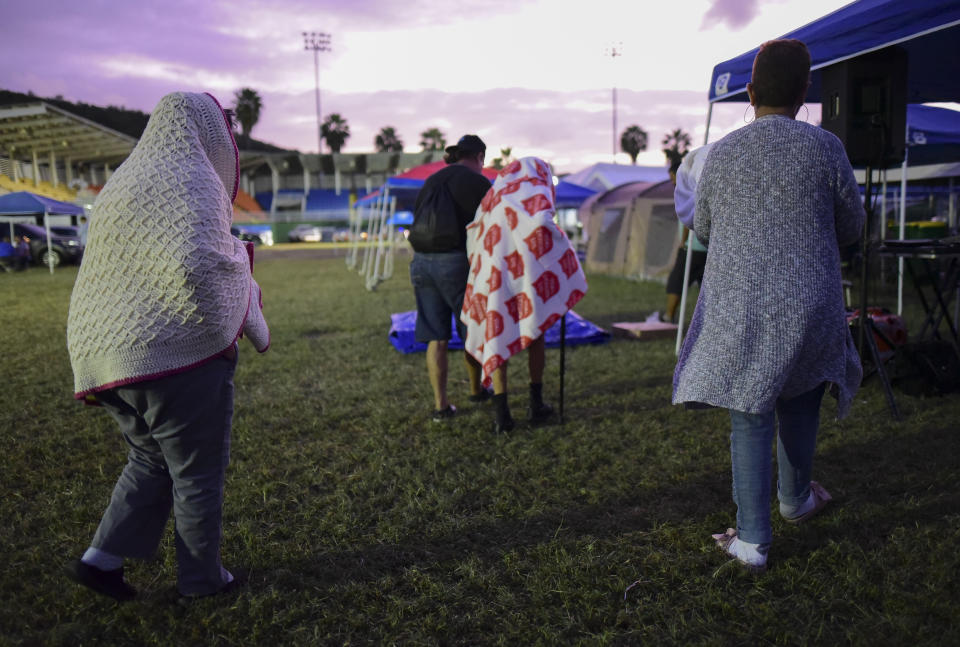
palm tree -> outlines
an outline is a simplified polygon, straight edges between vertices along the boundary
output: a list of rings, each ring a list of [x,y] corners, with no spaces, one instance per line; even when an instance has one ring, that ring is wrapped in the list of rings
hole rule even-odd
[[[350,136],[350,130],[347,121],[338,113],[330,113],[324,120],[321,126],[321,135],[333,153],[339,153],[345,143]]]
[[[446,149],[446,141],[444,136],[438,128],[433,127],[424,131],[420,134],[421,138],[420,144],[424,152],[425,151],[440,151]]]
[[[255,90],[248,88],[243,88],[235,92],[234,103],[234,110],[241,127],[243,137],[248,137],[259,119],[262,108],[262,101],[260,96]]]
[[[648,136],[647,132],[637,125],[631,125],[624,130],[620,139],[621,150],[626,153],[631,157],[632,164],[636,165],[636,160],[640,152],[647,150]]]
[[[381,129],[380,133],[376,135],[374,144],[376,152],[402,152],[403,148],[403,142],[392,126],[386,126]]]
[[[666,156],[668,163],[672,164],[676,160],[680,160],[688,151],[692,142],[690,135],[678,128],[668,133],[662,141],[662,151]]]

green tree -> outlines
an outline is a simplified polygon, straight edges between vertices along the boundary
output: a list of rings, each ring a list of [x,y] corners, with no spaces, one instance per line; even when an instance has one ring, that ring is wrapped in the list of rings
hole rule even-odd
[[[241,127],[242,135],[248,137],[253,128],[259,120],[261,111],[263,106],[261,98],[255,90],[248,88],[243,88],[235,92],[234,103],[234,110]]]
[[[321,127],[321,136],[333,153],[339,153],[347,140],[350,136],[350,129],[346,120],[338,113],[332,113],[323,120]]]
[[[435,126],[424,131],[420,135],[421,139],[420,144],[424,151],[443,151],[446,147],[446,141],[442,132]]]
[[[620,142],[621,150],[629,155],[633,164],[636,165],[636,160],[640,152],[647,150],[648,136],[647,132],[637,125],[631,125],[625,129],[621,135]]]
[[[381,129],[380,133],[376,135],[374,143],[376,152],[403,152],[403,142],[392,126],[386,126]]]
[[[668,133],[662,141],[662,151],[665,155],[669,164],[671,164],[676,160],[680,160],[688,151],[692,142],[690,135],[678,128]]]

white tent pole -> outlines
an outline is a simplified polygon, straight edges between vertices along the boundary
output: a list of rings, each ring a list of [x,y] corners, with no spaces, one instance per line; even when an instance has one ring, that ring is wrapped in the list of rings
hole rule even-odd
[[[48,265],[51,275],[54,273],[53,253],[52,246],[51,233],[47,209],[45,207],[44,212],[44,225],[46,232],[46,234]]]
[[[905,215],[906,205],[907,175],[909,147],[905,147],[904,158],[901,168],[901,186],[899,224],[899,237],[902,241],[905,237]],[[898,283],[897,314],[902,316],[903,312],[903,283],[905,262],[903,257],[898,257]]]
[[[390,209],[388,219],[388,252],[384,262],[384,268],[381,277],[384,281],[392,277],[394,269],[395,253],[396,247],[394,217],[396,213],[397,199],[395,195],[391,201]]]
[[[879,228],[881,241],[886,238],[886,223],[887,183],[887,168],[881,169],[881,191],[880,208],[878,212],[877,224]],[[885,258],[881,255],[880,260],[881,269],[880,273],[881,281],[885,283],[882,278],[885,276]]]
[[[351,269],[355,266],[356,258],[355,252],[356,250],[356,243],[354,239],[354,232],[357,218],[359,217],[359,209],[354,205],[350,205],[348,212],[349,222],[348,229],[350,232],[350,248],[347,252],[345,258],[346,266]]]
[[[684,272],[684,277],[681,295],[681,301],[679,307],[677,336],[676,339],[675,354],[679,355],[682,343],[684,332],[685,312],[688,293],[688,288],[690,269],[692,254],[692,242],[691,237],[696,236],[692,229],[688,236],[687,251],[687,255]],[[712,114],[713,102],[709,103],[703,144],[706,145],[709,139],[709,131]]]
[[[382,206],[384,195],[379,195],[376,201],[372,216],[368,218],[366,231],[367,235],[366,243],[364,248],[363,261],[361,268],[359,272],[365,279],[371,262],[370,248],[375,220]]]

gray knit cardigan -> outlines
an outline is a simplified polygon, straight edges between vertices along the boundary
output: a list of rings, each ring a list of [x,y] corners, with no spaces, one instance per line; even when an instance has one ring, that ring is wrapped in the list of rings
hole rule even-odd
[[[721,407],[751,413],[773,411],[778,397],[792,398],[827,382],[838,401],[838,417],[845,416],[862,377],[861,364],[848,327],[842,293],[839,248],[858,240],[865,215],[851,165],[838,138],[821,128],[781,116],[764,116],[718,141],[709,153],[698,185],[694,230],[709,249],[699,299],[675,369],[673,402]]]

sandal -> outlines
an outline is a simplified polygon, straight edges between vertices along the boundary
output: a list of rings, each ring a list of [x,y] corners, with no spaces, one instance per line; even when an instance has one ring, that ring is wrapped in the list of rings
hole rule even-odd
[[[811,518],[816,515],[832,500],[832,496],[816,481],[811,481],[810,486],[811,492],[814,498],[814,507],[805,513],[796,517],[783,517],[786,522],[792,524],[799,524]]]
[[[767,567],[766,562],[767,556],[765,552],[760,553],[761,563],[751,563],[746,561],[731,551],[731,547],[738,538],[737,531],[732,528],[728,528],[724,534],[713,534],[712,537],[715,541],[717,547],[721,549],[727,556],[732,557],[751,573],[756,574],[761,574],[765,572]]]

